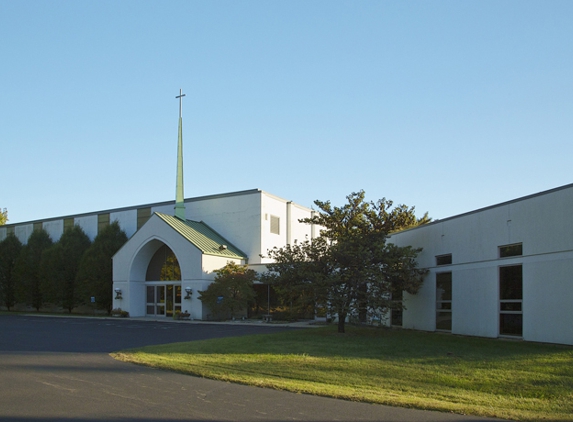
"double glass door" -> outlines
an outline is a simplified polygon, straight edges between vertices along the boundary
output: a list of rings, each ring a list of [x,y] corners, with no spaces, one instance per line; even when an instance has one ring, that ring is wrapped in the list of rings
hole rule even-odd
[[[146,311],[147,315],[171,317],[175,311],[181,311],[181,285],[167,284],[169,285],[146,285]]]

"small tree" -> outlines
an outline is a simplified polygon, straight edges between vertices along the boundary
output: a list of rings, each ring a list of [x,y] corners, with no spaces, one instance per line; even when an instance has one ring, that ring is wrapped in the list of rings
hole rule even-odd
[[[40,265],[43,252],[50,247],[53,243],[47,232],[43,229],[33,231],[29,238],[27,243],[22,249],[14,269],[16,277],[17,286],[16,291],[16,302],[20,302],[33,306],[38,312],[44,301],[40,285]]]
[[[7,308],[10,311],[15,304],[15,296],[16,278],[14,270],[15,268],[16,262],[21,252],[22,244],[13,233],[7,236],[0,244],[0,295],[2,302]]]
[[[111,314],[113,300],[112,295],[113,286],[112,257],[127,241],[127,237],[124,231],[120,229],[119,222],[115,221],[106,227],[97,235],[92,244],[86,251],[83,256],[80,263],[78,272],[79,292],[81,299],[80,303],[88,303],[91,296],[96,297],[96,308],[105,310]]]
[[[383,198],[377,202],[366,202],[364,190],[347,196],[348,203],[340,207],[333,207],[330,202],[314,201],[320,210],[315,216],[300,221],[324,227],[319,237],[299,244],[271,250],[267,254],[276,261],[268,266],[264,278],[275,282],[278,289],[291,300],[305,301],[314,300],[317,306],[325,307],[338,317],[338,331],[344,333],[346,316],[354,315],[364,322],[369,313],[381,313],[396,305],[392,301],[392,293],[402,291],[414,294],[421,286],[425,272],[417,267],[416,258],[420,250],[385,243],[389,234],[399,230],[428,222],[430,218],[426,215],[419,219],[415,217],[414,208],[401,205],[393,208],[393,203]]]
[[[4,210],[0,210],[0,225],[5,225],[8,220],[8,213],[6,208],[2,209]]]
[[[230,262],[222,268],[215,271],[216,275],[214,282],[204,291],[199,291],[200,294],[199,299],[212,310],[213,314],[222,317],[229,317],[234,318],[240,312],[244,311],[255,298],[255,292],[253,288],[253,283],[257,278],[255,270],[248,269],[246,265],[239,265],[233,262]]]

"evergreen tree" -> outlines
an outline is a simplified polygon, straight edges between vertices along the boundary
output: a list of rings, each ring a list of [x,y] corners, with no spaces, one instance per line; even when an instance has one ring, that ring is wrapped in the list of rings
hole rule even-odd
[[[19,257],[16,262],[14,270],[16,277],[17,288],[16,289],[16,302],[33,306],[38,312],[44,302],[40,285],[40,265],[43,252],[50,247],[53,243],[47,232],[43,229],[33,231],[29,238],[27,243],[22,249]]]
[[[14,270],[15,268],[16,262],[21,252],[22,244],[13,233],[7,236],[0,244],[0,300],[7,308],[10,311],[15,304],[15,298],[16,278]]]
[[[44,303],[48,303],[60,306],[61,304],[61,291],[63,284],[63,259],[62,246],[58,241],[44,251],[43,251],[40,263],[40,289],[43,300]]]
[[[41,284],[43,296],[45,301],[60,306],[65,309],[70,313],[80,302],[79,293],[77,287],[77,280],[80,262],[84,253],[88,249],[91,244],[90,240],[80,226],[75,225],[65,231],[58,242],[45,251],[42,256],[41,269]]]
[[[113,255],[126,243],[127,237],[124,231],[120,229],[119,222],[115,221],[106,227],[97,235],[92,244],[86,251],[81,260],[78,273],[79,291],[82,303],[88,303],[90,297],[96,297],[96,308],[106,310],[109,314],[112,309],[113,299],[112,301],[113,285],[112,260]]]

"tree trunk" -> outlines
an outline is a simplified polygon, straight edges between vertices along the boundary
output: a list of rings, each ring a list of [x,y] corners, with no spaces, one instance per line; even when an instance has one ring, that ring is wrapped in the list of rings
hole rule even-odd
[[[346,314],[338,314],[338,333],[345,333],[345,324]]]

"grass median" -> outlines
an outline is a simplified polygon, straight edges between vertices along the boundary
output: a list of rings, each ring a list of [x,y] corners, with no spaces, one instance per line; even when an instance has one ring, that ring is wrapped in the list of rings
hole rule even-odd
[[[573,421],[573,347],[467,337],[402,330],[347,327],[347,334],[338,334],[335,326],[270,334],[171,344],[124,351],[112,354],[116,359],[201,377],[255,386],[364,402],[529,421]]]

